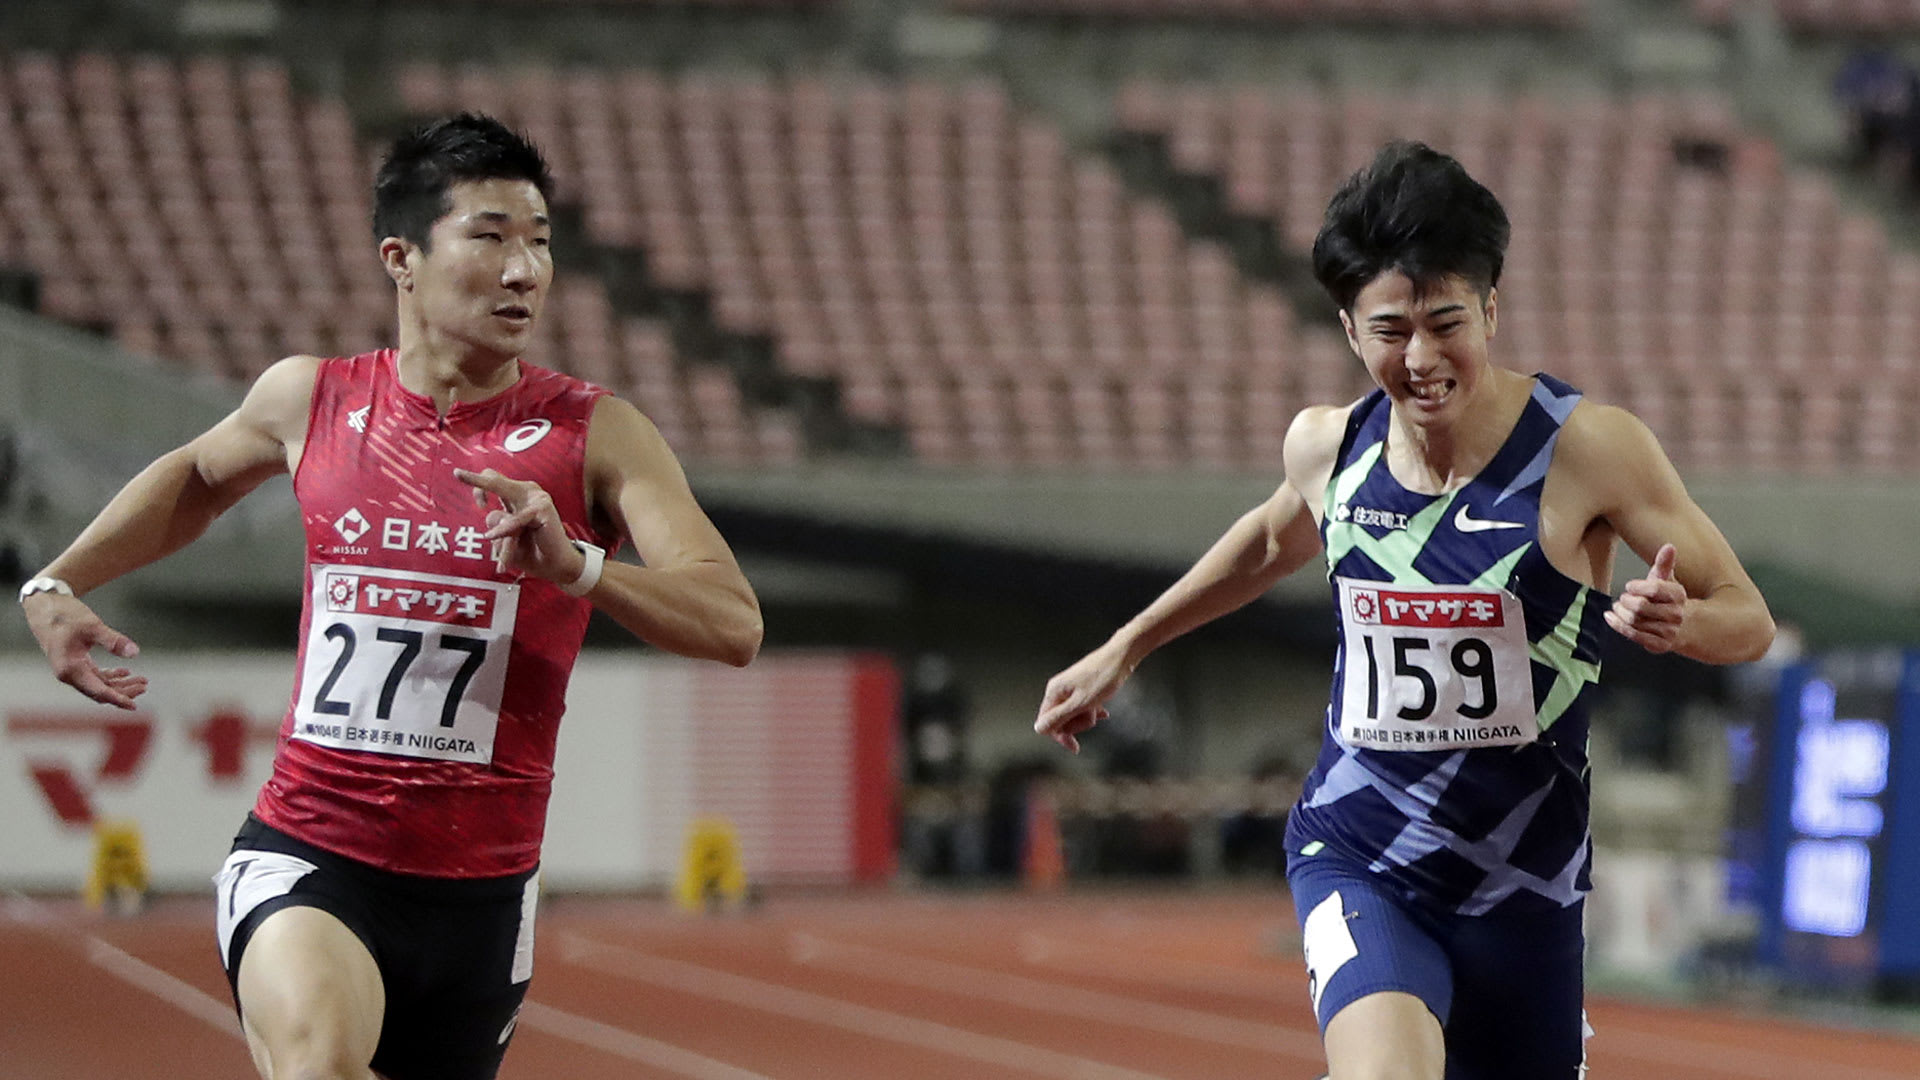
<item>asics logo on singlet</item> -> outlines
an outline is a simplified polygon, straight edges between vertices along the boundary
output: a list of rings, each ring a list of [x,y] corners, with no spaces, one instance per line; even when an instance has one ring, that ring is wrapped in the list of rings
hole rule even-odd
[[[336,531],[348,544],[354,543],[370,529],[370,524],[357,507],[350,509],[332,524]]]
[[[1350,522],[1357,525],[1379,527],[1397,530],[1402,530],[1408,527],[1408,518],[1406,514],[1366,507],[1352,507],[1346,504],[1341,504],[1334,509],[1333,520],[1337,523]]]
[[[546,436],[552,427],[551,421],[546,419],[535,419],[526,422],[517,427],[504,438],[502,445],[509,453],[517,453],[533,446]]]
[[[1472,533],[1503,529],[1523,528],[1525,523],[1499,520],[1487,520],[1474,518],[1470,515],[1468,506],[1461,505],[1454,518],[1454,525],[1457,531],[1464,533]]]
[[[364,433],[367,427],[370,410],[370,405],[352,411],[348,414],[347,421],[349,428],[358,433]]]

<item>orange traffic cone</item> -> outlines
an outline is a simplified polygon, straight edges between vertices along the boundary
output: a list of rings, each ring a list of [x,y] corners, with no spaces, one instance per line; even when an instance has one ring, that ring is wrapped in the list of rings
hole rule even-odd
[[[1032,891],[1056,891],[1064,885],[1066,874],[1063,844],[1053,794],[1045,783],[1037,783],[1028,788],[1026,804],[1025,835],[1022,866],[1024,885]]]

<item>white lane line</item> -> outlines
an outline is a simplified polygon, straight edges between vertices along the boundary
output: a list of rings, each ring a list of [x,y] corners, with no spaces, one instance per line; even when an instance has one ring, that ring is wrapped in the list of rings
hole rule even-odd
[[[49,936],[78,939],[90,963],[143,991],[207,1023],[223,1033],[238,1039],[244,1039],[235,1012],[223,1001],[207,994],[191,984],[139,959],[98,937],[64,924],[50,907],[16,891],[9,891],[4,911],[10,920],[37,928]]]
[[[523,1007],[519,1023],[559,1038],[695,1080],[766,1080],[770,1078],[684,1049],[530,1000]],[[107,971],[235,1037],[244,1039],[233,1009],[195,987],[99,939],[87,937],[89,960]]]
[[[1753,1080],[1805,1080],[1814,1076],[1822,1080],[1911,1080],[1914,1075],[1832,1063],[1726,1044],[1633,1030],[1602,1022],[1590,1047],[1594,1055],[1626,1057],[1669,1066],[1685,1066]]]
[[[847,1001],[598,941],[580,934],[560,934],[561,962],[752,1009],[984,1063],[1067,1080],[1165,1080],[1150,1074]]]
[[[1296,993],[1302,1001],[1307,997],[1304,966],[1278,970],[1272,974],[1261,974],[1227,966],[1181,961],[1158,955],[1144,962],[1139,955],[1124,952],[1124,945],[1094,946],[1069,942],[1037,932],[1022,933],[1018,943],[1019,955],[1025,963],[1069,973],[1156,986],[1176,988],[1259,1001],[1272,1005]]]
[[[522,1008],[519,1023],[558,1038],[695,1080],[772,1080],[766,1076],[705,1057],[694,1052],[530,1000]],[[235,1013],[228,1004],[92,935],[79,934],[92,964],[238,1039],[245,1039]],[[19,923],[54,928],[59,921],[45,905],[17,893],[8,896],[3,910],[8,918]]]
[[[236,1014],[227,1004],[192,985],[135,957],[99,938],[88,935],[84,938],[89,961],[109,973],[207,1023],[223,1033],[238,1039],[244,1039]]]
[[[831,940],[798,932],[790,938],[795,961],[918,988],[985,999],[1024,1009],[1133,1027],[1320,1064],[1324,1055],[1317,1032],[1219,1015],[963,965],[917,955]]]
[[[523,1007],[519,1023],[556,1037],[695,1080],[771,1080],[766,1076],[723,1063],[684,1049],[552,1007],[529,1001]],[[195,987],[99,939],[87,937],[89,961],[236,1038],[244,1038],[233,1009]]]
[[[18,892],[10,891],[7,895],[5,904],[0,906],[0,910],[4,912],[9,921],[31,926],[39,926],[48,925],[54,922],[52,914],[44,905]]]
[[[1592,1045],[1595,1053],[1664,1065],[1697,1068],[1747,1080],[1800,1080],[1817,1075],[1822,1080],[1913,1080],[1907,1074],[1814,1061],[1722,1043],[1644,1032],[1604,1022]],[[1156,977],[1141,969],[1137,962],[1122,962],[1103,950],[1030,931],[1019,939],[1020,956],[1027,963],[1062,971],[1126,981],[1181,985],[1237,996],[1256,996],[1230,979],[1239,973],[1231,969],[1195,964],[1168,965],[1183,970],[1185,975]]]
[[[532,1001],[523,1004],[519,1019],[521,1025],[600,1051],[696,1080],[772,1080],[764,1075],[709,1058],[682,1048]]]

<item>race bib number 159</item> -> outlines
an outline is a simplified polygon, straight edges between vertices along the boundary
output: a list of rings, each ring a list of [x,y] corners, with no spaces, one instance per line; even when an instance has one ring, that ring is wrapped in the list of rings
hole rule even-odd
[[[1339,578],[1338,582],[1344,652],[1341,735],[1346,744],[1377,750],[1442,750],[1527,743],[1538,737],[1539,729],[1533,699],[1529,650],[1520,600],[1507,590],[1457,585],[1400,585]]]
[[[312,573],[313,598],[292,737],[332,747],[432,759],[487,763],[491,760],[517,607],[518,585],[368,567],[314,566]]]

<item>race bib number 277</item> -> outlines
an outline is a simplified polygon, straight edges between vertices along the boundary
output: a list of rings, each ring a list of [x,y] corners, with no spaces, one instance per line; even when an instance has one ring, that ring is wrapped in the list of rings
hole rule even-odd
[[[1457,585],[1402,585],[1339,578],[1338,582],[1344,656],[1340,735],[1347,744],[1377,750],[1442,750],[1527,743],[1539,737],[1525,624],[1519,599],[1507,590]]]
[[[485,763],[491,760],[517,607],[518,585],[369,567],[314,566],[310,621],[291,737],[337,748],[433,759]]]

